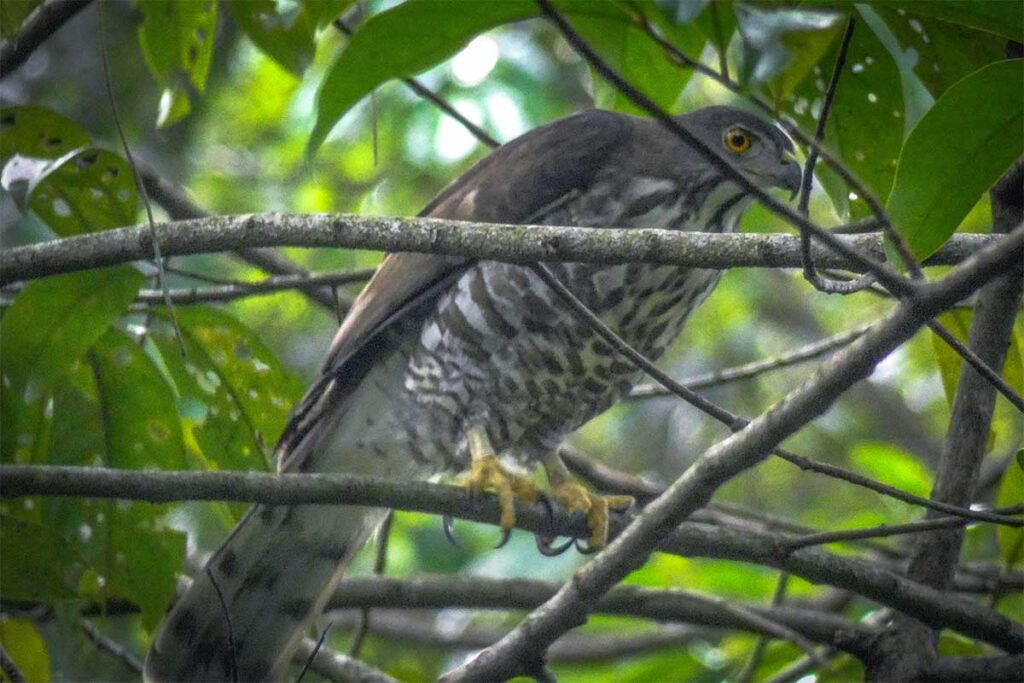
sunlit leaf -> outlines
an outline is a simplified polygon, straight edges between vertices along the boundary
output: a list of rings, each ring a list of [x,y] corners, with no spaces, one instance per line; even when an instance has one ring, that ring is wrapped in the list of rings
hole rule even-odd
[[[184,338],[187,356],[182,357],[171,334],[157,330],[150,336],[159,349],[176,389],[179,407],[185,418],[195,423],[193,433],[207,459],[224,469],[266,468],[267,462],[264,456],[280,435],[292,407],[301,395],[301,384],[283,368],[278,360],[257,336],[232,317],[214,309],[193,307],[176,311]]]
[[[850,461],[856,465],[858,470],[863,471],[886,484],[919,496],[928,496],[931,486],[931,476],[927,468],[914,456],[892,445],[883,443],[861,443],[851,448]]]
[[[737,6],[736,12],[740,34],[743,40],[743,80],[754,85],[769,84],[776,102],[780,101],[794,90],[820,60],[837,34],[842,24],[840,14],[805,10],[767,11],[752,7]]]
[[[458,0],[412,0],[374,16],[358,29],[342,53],[328,70],[318,92],[316,105],[317,117],[307,148],[311,154],[321,145],[330,131],[348,110],[380,84],[394,78],[413,76],[454,54],[478,34],[499,25],[533,16],[538,12],[535,4],[526,0],[503,0],[499,2],[462,2]]]
[[[281,3],[274,0],[231,0],[225,4],[237,23],[251,40],[264,52],[286,69],[296,75],[301,75],[311,62],[315,52],[314,36],[317,25],[317,18],[310,15],[310,10],[296,3]]]
[[[1000,483],[997,498],[997,506],[1002,507],[1016,506],[1024,503],[1024,467],[1018,458],[1009,463]],[[1010,568],[1020,565],[1024,559],[1024,528],[1017,528],[1000,525],[996,528],[1000,551],[1000,555],[1005,565]]]
[[[895,226],[903,234],[918,257],[925,258],[945,242],[983,194],[1024,151],[1024,98],[1019,87],[1024,81],[1024,63],[1020,60],[1009,60],[985,67],[950,87],[917,124],[908,137],[901,153],[895,181],[888,202],[888,209]]]
[[[45,642],[32,622],[27,620],[6,617],[0,620],[0,642],[7,654],[25,678],[26,683],[46,683],[51,680],[50,659]],[[5,676],[3,680],[10,680]]]
[[[187,98],[186,81],[200,93],[204,92],[212,58],[217,18],[216,11],[217,3],[212,0],[173,0],[164,2],[141,2],[137,5],[142,11],[144,19],[139,29],[139,42],[146,62],[157,83],[177,96]],[[182,104],[172,107],[161,107],[162,111],[181,113]],[[174,123],[175,118],[170,116],[163,119],[165,126]]]
[[[187,466],[180,424],[172,393],[159,370],[134,339],[111,327],[98,341],[89,355],[93,370],[106,438],[108,462],[113,467],[143,469],[183,469]]]
[[[932,332],[932,342],[942,381],[948,405],[952,406],[955,396],[963,363],[962,359],[949,345]],[[971,323],[973,316],[971,311],[959,310],[950,310],[937,317],[937,321],[944,326],[962,342],[967,344]]]
[[[108,151],[89,148],[73,150],[52,161],[14,154],[3,168],[0,184],[11,193],[22,209],[29,208],[58,235],[69,236],[133,223],[136,216],[138,197],[135,181],[130,168],[124,159]]]

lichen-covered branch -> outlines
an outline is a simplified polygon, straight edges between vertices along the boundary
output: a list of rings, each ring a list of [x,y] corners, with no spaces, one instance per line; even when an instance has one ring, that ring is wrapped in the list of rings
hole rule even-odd
[[[368,249],[392,252],[405,251],[444,254],[520,263],[567,261],[606,263],[648,262],[715,269],[739,267],[800,268],[799,238],[784,234],[718,234],[649,229],[628,230],[470,223],[442,219],[320,214],[297,215],[270,213],[232,216],[219,216],[157,224],[156,233],[165,257],[276,246]],[[5,250],[0,261],[0,284],[151,258],[153,241],[148,227],[126,227]],[[929,260],[936,265],[956,264],[999,237],[965,234],[955,236]],[[836,236],[855,251],[878,259],[885,258],[879,234]],[[854,269],[858,266],[822,247],[811,252],[819,267]]]

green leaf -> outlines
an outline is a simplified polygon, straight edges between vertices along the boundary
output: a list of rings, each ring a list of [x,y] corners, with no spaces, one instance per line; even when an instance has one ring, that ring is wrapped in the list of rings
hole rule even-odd
[[[66,117],[42,107],[22,106],[0,108],[0,167],[4,166],[14,154],[41,159],[57,159],[72,150],[91,145],[90,137],[76,124]]]
[[[302,384],[284,369],[280,362],[255,334],[229,315],[215,309],[193,307],[176,311],[186,346],[187,357],[183,359],[171,333],[155,330],[150,337],[160,351],[168,372],[175,386],[179,409],[193,427],[193,433],[204,454],[216,467],[226,469],[250,469],[266,467],[265,451],[279,438],[292,407],[301,396]]]
[[[824,144],[834,152],[880,200],[889,194],[903,137],[904,102],[899,70],[893,58],[872,31],[862,26],[855,31],[849,47],[846,70],[840,78],[825,132]],[[789,108],[805,130],[815,130],[827,85],[839,46],[836,40],[828,53],[812,71],[813,77],[805,80],[789,100]],[[819,177],[837,209],[837,213],[843,213],[851,189],[839,182],[825,182],[825,164],[819,164]],[[850,213],[855,216],[865,216],[870,212],[862,199],[849,202]]]
[[[991,33],[1020,42],[1024,39],[1024,14],[1021,10],[1020,4],[1014,1],[944,0],[940,2],[930,2],[919,0],[901,0],[886,3],[886,7],[892,8],[903,14],[929,17]]]
[[[51,277],[34,281],[25,286],[4,315],[0,341],[4,356],[3,373],[5,385],[19,392],[30,388],[37,395],[73,365],[126,309],[137,293],[143,279],[142,274],[127,265]]]
[[[888,209],[895,226],[906,238],[915,254],[920,258],[930,255],[950,237],[981,196],[1024,151],[1024,98],[1019,87],[1024,81],[1024,61],[1010,60],[984,67],[948,89],[911,131],[901,153],[895,181],[888,202]]]
[[[958,386],[963,360],[952,348],[932,332],[932,342],[942,381],[948,405],[952,406]],[[937,317],[937,321],[944,326],[960,341],[966,344],[968,339],[973,316],[970,310],[950,310]]]
[[[187,466],[180,422],[171,389],[152,360],[130,336],[114,328],[109,328],[93,348],[90,357],[105,431],[109,466],[126,469],[183,469]]]
[[[1020,505],[1024,500],[1024,467],[1019,458],[1010,462],[1002,478],[997,496],[997,507],[1005,507]],[[1000,524],[997,528],[997,536],[1002,560],[1009,569],[1021,564],[1024,559],[1024,528],[1005,527]]]
[[[501,0],[467,3],[460,0],[412,0],[374,16],[358,29],[344,50],[328,70],[318,91],[316,103],[316,122],[307,146],[307,153],[311,155],[319,148],[331,130],[347,111],[379,85],[391,79],[412,76],[453,55],[478,34],[502,24],[534,16],[538,11],[535,4],[526,0]]]
[[[819,62],[839,31],[842,14],[802,10],[770,11],[738,5],[736,11],[743,48],[742,80],[753,85],[769,84],[776,104],[790,94],[804,79],[813,67]]]
[[[38,6],[42,4],[42,0],[5,0],[0,6],[0,34],[4,39],[8,39],[15,35],[21,27],[25,20]]]
[[[935,19],[927,16],[900,14],[884,5],[877,5],[872,8],[881,16],[904,50],[912,49],[918,54],[913,70],[934,97],[938,97],[957,81],[987,64],[1003,60],[1005,40],[992,34],[974,30],[965,26]]]
[[[919,496],[928,497],[931,487],[931,479],[928,469],[914,456],[890,444],[869,442],[856,444],[850,451],[850,460],[859,471],[863,471],[874,478],[887,484]],[[898,508],[903,516],[912,514],[901,505]]]
[[[45,683],[51,680],[50,662],[48,652],[44,641],[33,623],[27,620],[3,617],[0,621],[0,640],[7,654],[22,673],[27,683]],[[3,677],[5,681],[10,679]]]
[[[142,282],[142,275],[128,265],[47,278],[28,283],[5,313],[0,331],[0,346],[3,350],[2,379],[4,390],[0,392],[4,428],[0,450],[5,461],[17,461],[16,449],[30,448],[37,443],[41,403],[57,379],[71,368],[77,361],[124,311],[135,296]]]
[[[39,159],[16,154],[9,159],[4,167],[0,181],[4,189],[10,192],[23,210],[29,208],[58,235],[67,236],[132,224],[135,220],[138,203],[138,195],[132,171],[125,160],[111,152],[90,148],[73,150],[54,160]]]
[[[691,75],[691,70],[681,69],[670,60],[667,55],[637,24],[631,15],[617,5],[582,2],[561,2],[558,7],[570,15],[572,25],[606,62],[642,93],[664,109],[671,108]],[[635,114],[646,115],[646,111],[638,106],[598,74],[594,73],[595,106]],[[677,29],[675,39],[682,33],[690,44],[687,51],[698,52],[703,43],[697,32]]]
[[[137,4],[144,17],[139,30],[139,42],[146,62],[157,83],[165,88],[164,98],[170,91],[172,100],[187,98],[186,82],[203,94],[211,63],[217,19],[216,12],[217,4],[211,0],[163,0],[141,2]],[[179,100],[174,106],[161,106],[161,112],[180,114],[185,109]],[[162,125],[173,123],[176,117],[162,117]]]
[[[295,3],[284,3],[273,0],[229,0],[226,4],[234,19],[254,44],[283,67],[297,76],[301,75],[312,61],[315,51],[314,36],[317,26],[317,19],[310,15],[310,10]]]

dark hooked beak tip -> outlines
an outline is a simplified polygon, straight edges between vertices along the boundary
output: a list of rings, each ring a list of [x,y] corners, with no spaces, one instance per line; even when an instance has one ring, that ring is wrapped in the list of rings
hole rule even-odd
[[[783,189],[787,189],[791,191],[790,201],[796,198],[801,186],[802,176],[802,171],[800,165],[794,161],[787,161],[778,176],[777,182],[777,186]]]

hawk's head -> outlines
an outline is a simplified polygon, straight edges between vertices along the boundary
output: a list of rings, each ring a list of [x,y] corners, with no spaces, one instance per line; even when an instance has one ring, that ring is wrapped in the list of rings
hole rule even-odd
[[[794,145],[790,138],[776,126],[745,111],[730,106],[713,106],[699,109],[679,117],[679,122],[696,135],[706,144],[728,159],[754,183],[767,187],[778,187],[789,190],[794,197],[799,189],[802,175],[800,166],[792,156]]]

